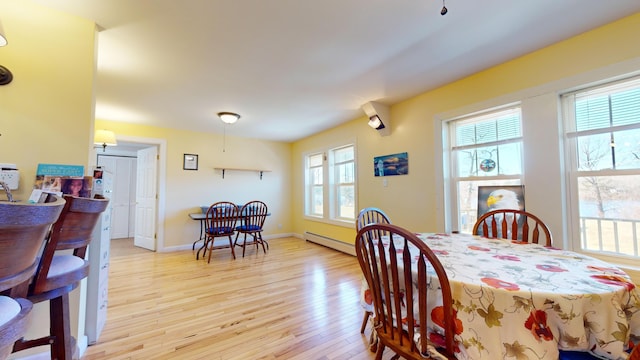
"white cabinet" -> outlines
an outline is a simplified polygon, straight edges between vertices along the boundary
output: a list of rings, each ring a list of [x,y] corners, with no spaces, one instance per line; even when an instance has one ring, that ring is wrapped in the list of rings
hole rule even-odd
[[[112,211],[111,202],[102,214],[93,232],[93,237],[88,249],[88,259],[90,263],[90,271],[87,280],[87,294],[86,317],[85,329],[89,345],[96,343],[105,324],[107,315],[108,293],[108,283],[110,252],[110,231]],[[102,194],[109,199],[111,190],[112,176],[110,173],[104,172],[103,176],[104,184],[104,189]]]

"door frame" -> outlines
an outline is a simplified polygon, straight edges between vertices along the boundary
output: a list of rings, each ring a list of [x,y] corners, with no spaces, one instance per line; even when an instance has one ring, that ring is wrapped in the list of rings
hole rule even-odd
[[[120,135],[116,134],[116,140],[120,142],[135,143],[158,147],[158,154],[159,158],[157,172],[157,198],[156,221],[156,252],[164,252],[164,230],[166,191],[166,150],[167,144],[166,139]]]

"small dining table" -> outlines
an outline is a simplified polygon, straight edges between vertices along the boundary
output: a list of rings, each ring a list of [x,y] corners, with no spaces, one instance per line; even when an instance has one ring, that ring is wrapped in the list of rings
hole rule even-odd
[[[607,359],[626,359],[630,336],[640,336],[640,293],[627,274],[615,266],[586,255],[550,247],[501,239],[490,239],[467,234],[450,234],[418,233],[418,237],[426,243],[437,256],[445,269],[451,286],[454,303],[454,311],[458,324],[462,328],[456,339],[459,348],[458,359],[510,359],[523,360],[558,359],[559,350],[583,351]],[[361,302],[365,310],[372,310],[366,282],[362,290]],[[434,306],[442,305],[442,298],[437,298]],[[428,281],[437,281],[435,271]]]
[[[199,221],[200,227],[199,238],[193,242],[192,246],[192,250],[195,250],[195,246],[198,242],[202,241],[203,243],[202,247],[198,250],[196,255],[196,259],[199,259],[199,255],[201,250],[203,250],[204,246],[204,241],[206,237],[205,231],[206,225],[206,209],[202,206],[202,211],[198,213],[190,213],[189,217],[193,220]],[[226,245],[219,245],[214,248],[217,249],[227,248],[230,246],[225,244]],[[237,218],[242,221],[242,214]],[[243,205],[237,205],[240,210]],[[267,216],[269,216],[272,214],[268,211]],[[247,244],[252,244],[251,242]]]

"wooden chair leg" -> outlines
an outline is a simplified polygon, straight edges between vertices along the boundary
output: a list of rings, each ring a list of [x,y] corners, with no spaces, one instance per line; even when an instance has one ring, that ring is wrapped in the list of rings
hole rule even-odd
[[[51,345],[51,358],[61,360],[71,360],[73,357],[73,351],[72,346],[74,342],[71,335],[70,326],[70,318],[69,297],[69,293],[65,293],[60,296],[50,300],[50,330],[55,339]]]
[[[247,234],[245,231],[244,236],[243,242],[242,249],[243,247],[243,251],[242,255],[244,259],[245,256],[245,252],[246,244]]]
[[[384,354],[385,346],[382,344],[378,344],[377,351],[376,350],[376,355],[375,359],[378,360],[382,360],[383,352]]]
[[[260,242],[261,246],[262,244],[263,251],[266,255],[266,252],[265,243],[262,237],[260,232],[258,233],[257,234],[257,238],[259,238]]]
[[[211,258],[213,251],[213,246],[214,242],[213,239],[210,239],[209,242],[209,246],[208,251],[209,249],[208,261],[206,262],[210,263]],[[204,254],[203,257],[204,259]],[[206,253],[206,250],[205,251]]]
[[[362,323],[360,332],[363,334],[367,324],[369,318],[372,313],[369,311],[365,311],[364,314],[363,322]]]
[[[236,259],[236,257],[234,249],[233,240],[231,235],[227,236],[229,237],[229,241],[232,255],[234,260]]]

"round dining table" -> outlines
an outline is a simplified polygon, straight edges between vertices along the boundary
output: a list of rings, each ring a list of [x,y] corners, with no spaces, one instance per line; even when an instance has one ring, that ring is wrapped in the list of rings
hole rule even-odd
[[[605,359],[626,359],[630,336],[640,336],[640,293],[628,275],[618,268],[598,259],[571,251],[502,239],[490,239],[467,234],[450,234],[418,233],[418,237],[426,243],[437,256],[445,269],[451,285],[457,326],[456,333],[458,359],[486,360],[505,359],[527,360],[558,359],[560,350],[584,351]],[[361,299],[363,308],[371,310],[371,302],[364,284]],[[435,323],[428,323],[429,328],[434,332],[441,331]],[[439,297],[430,300],[434,306],[442,305]],[[437,281],[434,271],[429,281]]]

